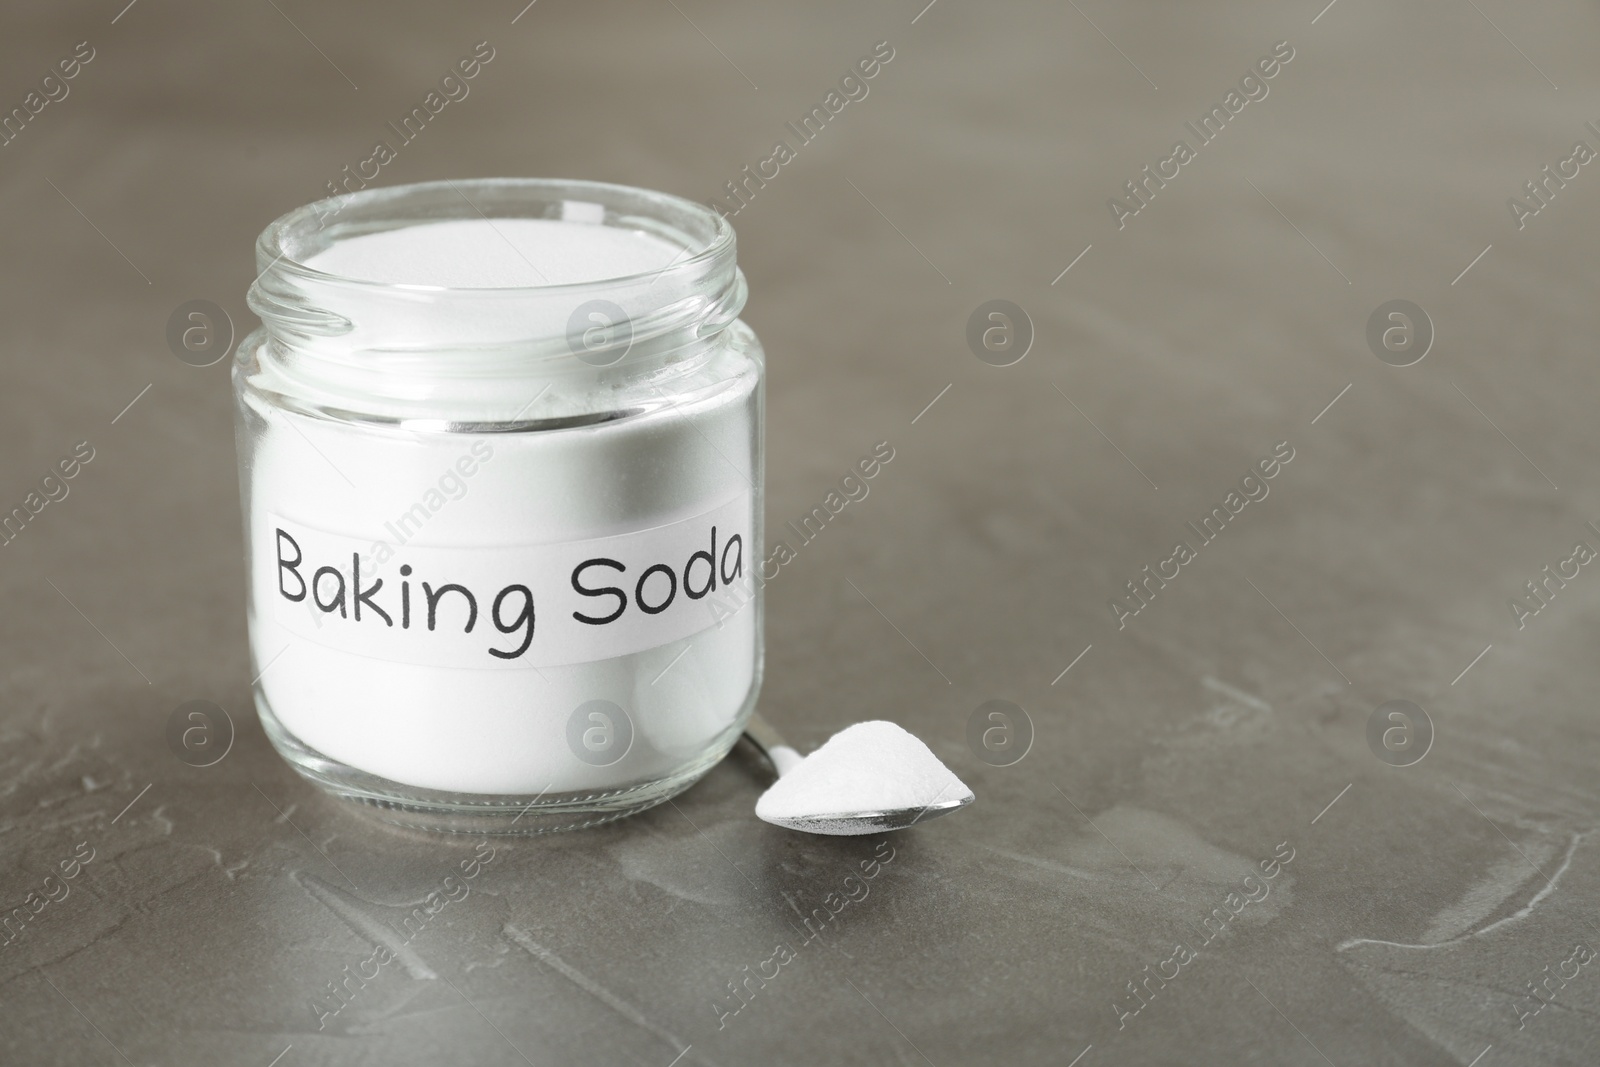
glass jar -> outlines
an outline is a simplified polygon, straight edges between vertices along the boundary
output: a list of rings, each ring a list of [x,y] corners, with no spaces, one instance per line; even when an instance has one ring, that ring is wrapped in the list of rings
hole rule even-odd
[[[416,184],[340,195],[285,214],[260,236],[249,304],[264,324],[241,344],[233,367],[249,591],[249,626],[255,701],[268,738],[299,773],[335,794],[376,805],[391,820],[433,829],[521,833],[592,826],[663,802],[705,774],[734,744],[755,703],[763,665],[761,588],[764,356],[755,335],[738,317],[747,295],[730,224],[705,206],[655,192],[592,182],[506,179]],[[492,288],[451,288],[340,277],[307,264],[342,240],[426,224],[479,219],[545,219],[645,233],[678,249],[666,267],[602,281]]]

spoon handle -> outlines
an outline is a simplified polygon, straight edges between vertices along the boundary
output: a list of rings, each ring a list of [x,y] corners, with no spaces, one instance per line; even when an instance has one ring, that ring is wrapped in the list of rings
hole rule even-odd
[[[794,748],[787,744],[773,726],[758,713],[753,713],[746,724],[744,734],[767,758],[780,777],[792,770],[803,758]]]

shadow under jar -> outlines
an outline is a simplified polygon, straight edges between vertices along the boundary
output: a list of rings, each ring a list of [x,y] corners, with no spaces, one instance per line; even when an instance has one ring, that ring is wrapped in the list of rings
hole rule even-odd
[[[762,672],[761,546],[764,358],[755,334],[738,318],[746,293],[730,225],[707,207],[655,192],[590,182],[502,178],[373,189],[317,202],[278,219],[260,236],[250,304],[264,325],[242,343],[233,367],[249,587],[249,627],[257,709],[270,741],[301,774],[333,793],[376,805],[388,819],[430,829],[523,834],[593,825],[653,806],[688,787],[728,752],[753,708]]]

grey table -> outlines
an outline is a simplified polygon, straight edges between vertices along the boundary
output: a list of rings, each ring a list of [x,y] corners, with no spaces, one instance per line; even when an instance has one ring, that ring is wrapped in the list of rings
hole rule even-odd
[[[0,108],[23,107],[0,150],[1,506],[15,508],[82,441],[94,456],[0,551],[0,884],[14,935],[0,952],[0,1060],[8,1064],[1155,1064],[1591,1064],[1600,1059],[1596,725],[1600,576],[1576,543],[1600,549],[1594,248],[1600,173],[1573,144],[1600,149],[1600,13],[1574,0],[1191,4],[604,4],[319,6],[296,0],[228,5],[119,0],[7,11],[0,49]],[[799,838],[752,818],[767,773],[743,747],[675,803],[597,831],[494,843],[466,897],[414,918],[475,843],[391,829],[309,788],[269,748],[251,711],[227,365],[191,368],[167,351],[167,316],[188,299],[216,301],[244,331],[255,233],[344,174],[480,40],[496,51],[477,79],[382,170],[381,183],[497,173],[595,177],[713,199],[787,140],[797,151],[736,214],[753,324],[770,351],[768,523],[804,514],[877,441],[896,450],[884,473],[769,586],[765,712],[807,748],[854,720],[887,716],[915,731],[978,792],[969,811],[881,841]],[[220,703],[238,731],[226,758],[202,769],[177,760],[164,736],[172,709],[190,699]],[[807,142],[790,131],[882,40],[894,57]],[[969,317],[1005,299],[1026,358],[968,348]],[[972,715],[991,700],[1011,701],[1012,757],[968,744]],[[27,96],[83,40],[94,56],[43,95]],[[838,908],[844,877],[878,855],[869,894]],[[367,959],[409,937],[374,977]],[[1245,478],[1278,448],[1274,478]]]

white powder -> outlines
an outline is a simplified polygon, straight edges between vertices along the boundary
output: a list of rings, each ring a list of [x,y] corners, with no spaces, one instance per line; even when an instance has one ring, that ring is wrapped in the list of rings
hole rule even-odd
[[[897,725],[886,721],[869,721],[853,725],[837,733],[768,789],[757,801],[756,815],[768,821],[851,813],[914,810],[970,798],[974,795],[920,740]]]
[[[630,229],[546,219],[499,218],[438,222],[343,239],[309,259],[307,266],[330,274],[382,283],[463,288],[493,288],[573,284],[612,279],[659,269],[683,254],[682,250],[652,235]]]
[[[520,433],[423,433],[299,415],[262,398],[308,391],[301,374],[324,373],[323,365],[287,368],[264,350],[244,397],[251,446],[247,511],[252,553],[251,639],[263,694],[273,714],[301,742],[337,761],[396,782],[428,789],[481,794],[597,793],[672,773],[699,757],[732,729],[754,686],[759,668],[759,612],[749,607],[714,627],[710,596],[690,602],[680,589],[669,611],[645,616],[633,604],[616,628],[579,626],[572,620],[570,573],[545,566],[564,545],[632,536],[640,546],[625,577],[592,573],[592,586],[624,585],[631,600],[639,573],[659,549],[683,586],[688,551],[661,531],[719,515],[719,552],[741,531],[743,575],[759,564],[753,486],[759,481],[759,363],[721,346],[704,363],[662,379],[665,393],[650,409],[608,422]],[[309,259],[314,269],[399,283],[484,287],[542,285],[634,275],[684,255],[681,249],[648,235],[578,222],[500,220],[433,224],[351,238]],[[394,620],[389,626],[365,608],[361,619],[286,598],[322,564],[334,565],[353,590],[351,552],[363,554],[360,586],[385,580],[374,599]],[[574,756],[568,733],[575,710],[593,700],[621,707],[631,724],[632,743],[615,763],[596,767]],[[453,341],[492,342],[549,326],[550,308],[504,319],[418,304],[414,321],[439,337],[441,312],[458,315],[444,328]],[[467,376],[451,380],[451,420],[504,417],[541,391],[538,380],[514,398],[491,377],[481,389]],[[524,417],[539,420],[611,408],[610,395],[589,376],[559,376]],[[493,594],[512,582],[530,587],[538,616],[524,657],[491,659],[488,648],[513,649],[524,634],[493,626]],[[328,402],[337,408],[339,359],[358,368],[372,328],[405,335],[392,316],[378,324],[353,316],[355,331],[302,343],[329,357]],[[454,593],[440,603],[438,630],[424,628],[423,582],[463,584],[476,592],[477,626],[464,633],[465,602]],[[395,394],[361,397],[365,412],[416,415],[434,400]],[[292,531],[305,557],[296,574],[281,569],[276,530]],[[403,573],[410,573],[413,626],[402,631],[398,601]],[[632,640],[606,652],[603,642],[626,625]],[[615,294],[631,313],[645,284]],[[600,614],[613,600],[582,599],[579,607]],[[667,278],[648,297],[664,301],[677,284]],[[666,597],[664,576],[647,589],[656,602]],[[501,618],[509,619],[522,601],[511,596]],[[331,603],[334,578],[317,587]],[[531,278],[526,257],[545,278]]]

